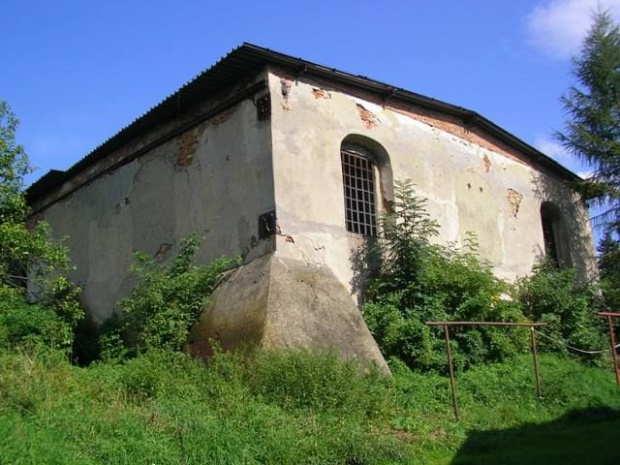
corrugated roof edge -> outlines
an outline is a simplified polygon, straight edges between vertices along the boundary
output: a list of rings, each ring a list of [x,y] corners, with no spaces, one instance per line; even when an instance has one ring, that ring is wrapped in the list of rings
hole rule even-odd
[[[79,172],[107,155],[145,130],[168,119],[178,113],[183,106],[183,95],[188,93],[191,99],[190,103],[197,98],[203,98],[224,88],[262,67],[269,64],[280,66],[334,81],[385,97],[422,106],[434,110],[461,117],[481,127],[505,143],[518,149],[535,162],[569,180],[580,180],[580,177],[543,153],[476,112],[362,76],[355,75],[287,55],[249,43],[244,42],[209,68],[200,73],[177,90],[118,132],[64,172],[55,170],[49,172],[28,188],[27,193],[28,202],[32,203]]]

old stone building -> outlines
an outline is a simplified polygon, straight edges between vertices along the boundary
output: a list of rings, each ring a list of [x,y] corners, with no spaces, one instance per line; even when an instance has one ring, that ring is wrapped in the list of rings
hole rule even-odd
[[[429,201],[430,214],[441,224],[441,241],[462,241],[468,230],[477,233],[481,255],[492,263],[498,276],[509,280],[528,273],[539,258],[552,253],[562,265],[572,265],[584,276],[595,267],[587,211],[580,197],[565,185],[578,177],[542,153],[475,112],[368,79],[315,64],[245,43],[125,128],[65,172],[51,171],[28,190],[34,216],[50,222],[57,236],[66,236],[77,271],[71,277],[84,288],[83,303],[93,321],[101,324],[114,310],[114,303],[130,289],[129,267],[133,250],[143,250],[165,260],[187,234],[198,231],[205,240],[199,256],[201,263],[222,255],[242,255],[245,263],[217,290],[192,335],[195,350],[207,350],[207,338],[216,338],[227,348],[246,340],[261,345],[334,346],[347,355],[382,361],[381,356],[364,323],[353,292],[354,267],[351,256],[365,235],[377,235],[377,217],[393,198],[394,180],[410,178]]]

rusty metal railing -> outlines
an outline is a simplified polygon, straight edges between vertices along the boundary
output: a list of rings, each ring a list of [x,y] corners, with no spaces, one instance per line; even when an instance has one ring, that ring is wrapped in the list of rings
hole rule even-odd
[[[613,328],[613,318],[620,318],[620,313],[604,312],[598,312],[599,316],[606,318],[608,323],[610,335],[610,342],[612,355],[612,359],[614,364],[614,369],[616,380],[617,387],[620,387],[620,368],[618,364],[618,357],[616,349],[614,329]]]
[[[446,343],[446,350],[447,354],[454,414],[457,421],[459,420],[459,407],[458,403],[456,381],[454,371],[452,354],[450,345],[449,326],[501,326],[526,327],[530,327],[530,337],[534,366],[534,372],[536,385],[536,389],[538,397],[542,397],[538,359],[535,327],[546,326],[548,323],[516,322],[489,322],[467,321],[440,321],[438,322],[425,322],[429,326],[443,326]],[[616,315],[620,317],[620,313]]]

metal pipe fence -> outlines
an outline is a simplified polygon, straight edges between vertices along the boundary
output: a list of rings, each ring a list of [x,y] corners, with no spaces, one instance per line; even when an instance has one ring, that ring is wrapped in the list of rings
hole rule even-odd
[[[441,321],[437,322],[425,322],[429,326],[443,326],[446,345],[446,350],[447,354],[454,415],[457,421],[460,419],[456,381],[454,373],[453,359],[450,344],[449,326],[489,326],[512,327],[530,327],[530,340],[534,366],[534,372],[537,396],[541,398],[542,394],[537,348],[536,333],[535,328],[548,325],[545,323],[519,322],[490,322],[468,321]]]

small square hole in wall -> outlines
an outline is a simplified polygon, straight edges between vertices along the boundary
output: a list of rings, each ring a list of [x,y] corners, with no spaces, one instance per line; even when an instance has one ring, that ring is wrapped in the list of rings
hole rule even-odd
[[[259,239],[264,239],[275,234],[276,230],[276,216],[275,211],[270,211],[259,216],[258,220],[259,220],[258,230],[259,234]]]

